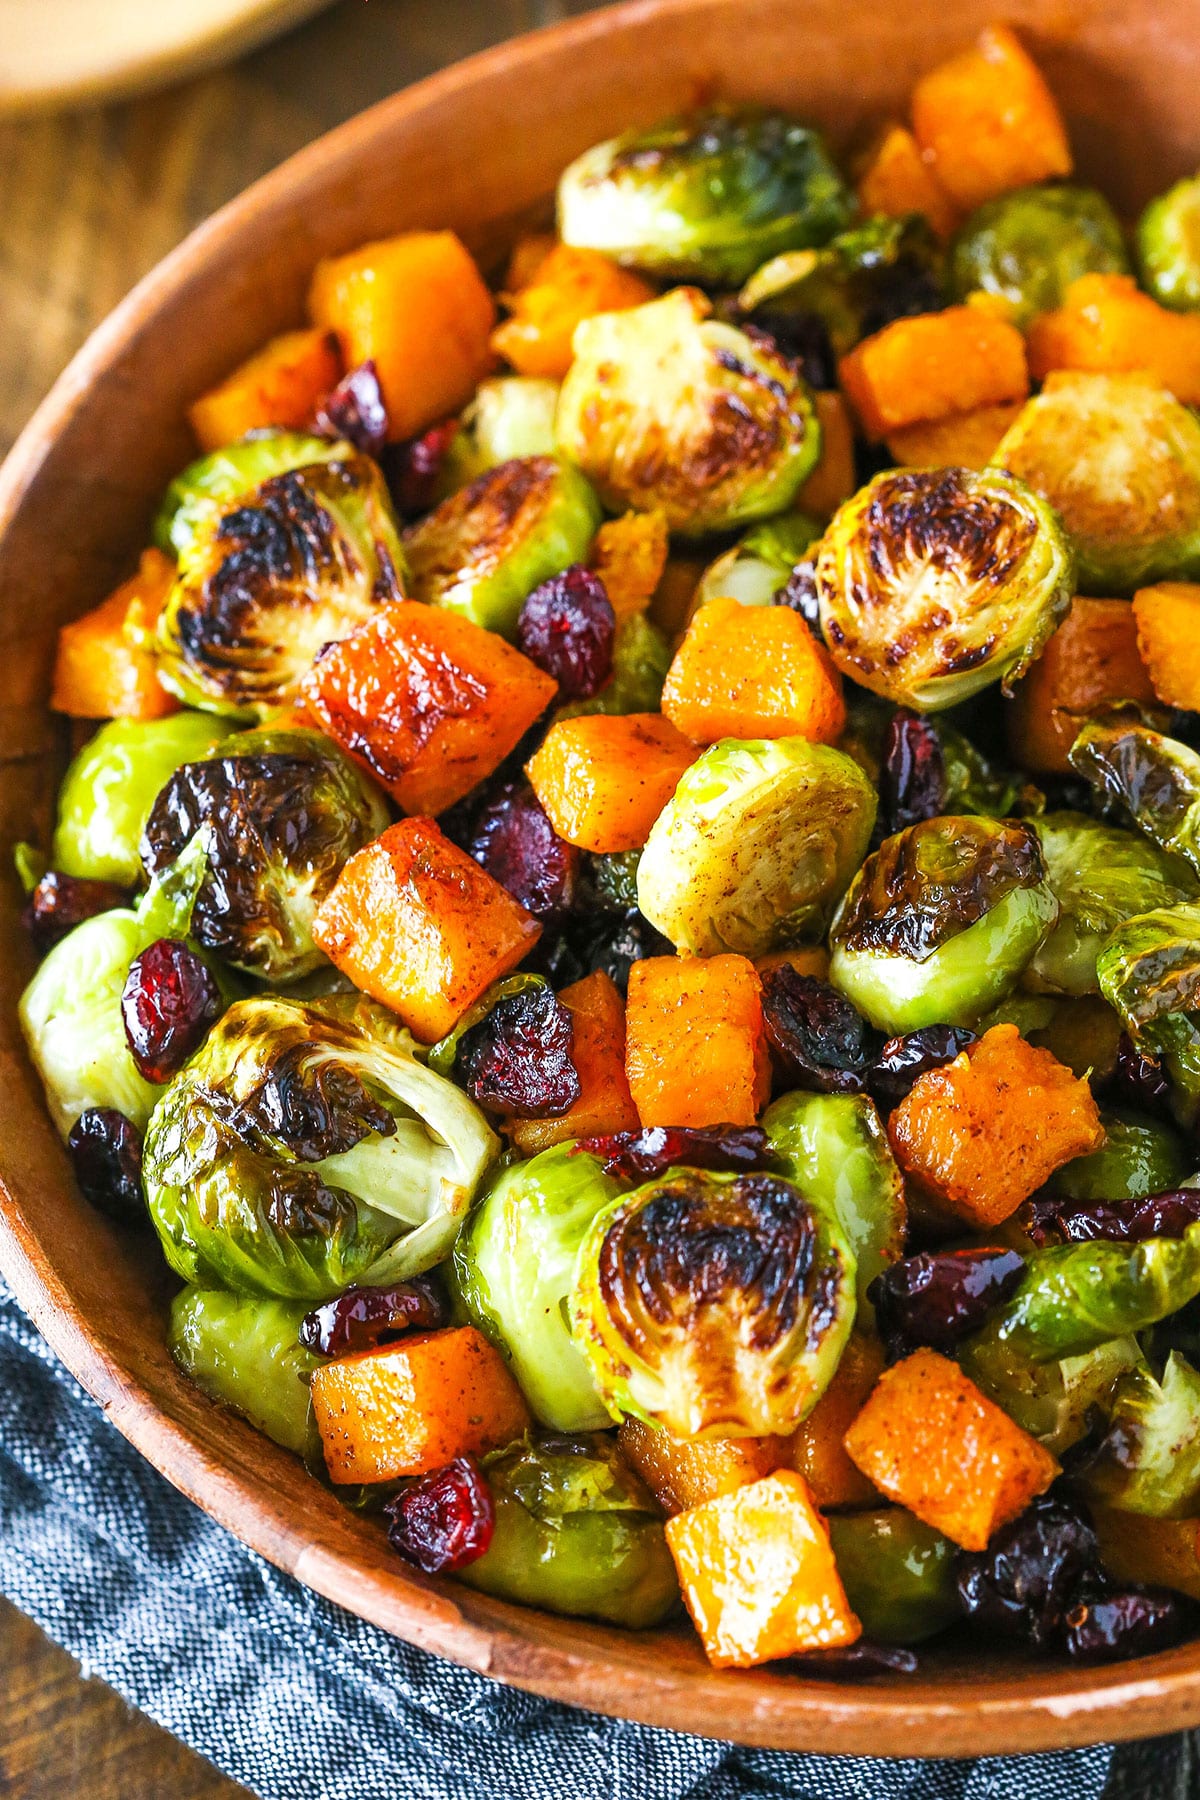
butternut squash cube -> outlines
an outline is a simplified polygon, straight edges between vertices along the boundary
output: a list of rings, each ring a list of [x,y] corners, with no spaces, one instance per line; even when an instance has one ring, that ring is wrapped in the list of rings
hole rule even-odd
[[[830,745],[842,735],[846,717],[841,678],[822,645],[799,615],[786,606],[755,607],[728,597],[715,597],[697,611],[669,669],[662,695],[662,711],[685,737],[706,746],[726,737],[749,739],[797,736]]]
[[[639,1122],[625,1071],[625,1006],[619,991],[607,973],[599,970],[559,991],[558,998],[571,1015],[574,1035],[571,1055],[580,1081],[581,1095],[566,1113],[556,1118],[508,1120],[503,1126],[514,1147],[524,1155],[532,1155],[557,1143],[576,1138],[637,1130]]]
[[[1062,306],[1031,321],[1027,340],[1030,371],[1039,381],[1055,370],[1114,372],[1147,371],[1185,405],[1200,404],[1200,317],[1167,309],[1139,288],[1132,277],[1116,274],[1092,273],[1078,278],[1067,287]]]
[[[1137,649],[1148,673],[1154,693],[1163,704],[1188,710],[1200,710],[1200,584],[1185,582],[1163,582],[1137,591],[1132,604],[1137,631]]]
[[[625,310],[645,303],[655,298],[656,288],[595,250],[556,243],[538,264],[529,283],[508,297],[512,315],[492,331],[491,347],[522,375],[562,379],[571,365],[573,333],[580,322],[599,313]]]
[[[659,585],[666,565],[669,548],[669,534],[665,515],[659,511],[630,512],[602,524],[596,534],[590,554],[590,565],[603,581],[618,623],[646,610]]]
[[[845,1433],[862,1408],[884,1369],[885,1359],[883,1345],[877,1337],[856,1329],[848,1339],[832,1381],[809,1416],[783,1445],[782,1463],[804,1476],[815,1501],[823,1512],[835,1507],[865,1507],[877,1503],[877,1490],[848,1456],[844,1443]]]
[[[708,958],[659,957],[640,960],[631,967],[628,991],[626,1069],[633,1098],[642,1125],[702,1128],[722,1124],[753,1125],[770,1092],[770,1064],[761,1007],[761,982],[752,964],[740,955],[724,954]]]
[[[936,312],[898,319],[858,344],[839,363],[839,383],[869,438],[885,439],[899,429],[998,404],[1023,400],[1030,390],[1024,340],[1018,328],[981,308],[963,305]]]
[[[642,848],[656,819],[672,795],[682,775],[700,753],[660,714],[595,715],[565,719],[554,724],[525,770],[538,799],[559,836],[585,850],[602,853]]]
[[[999,443],[1021,410],[1021,401],[979,407],[972,411],[952,414],[936,420],[920,422],[888,432],[887,449],[900,467],[956,467],[982,469],[989,464]]]
[[[1013,755],[1021,766],[1035,773],[1069,773],[1068,753],[1086,717],[1111,702],[1126,700],[1152,704],[1156,693],[1141,653],[1137,617],[1129,600],[1078,596],[1029,672],[1016,685],[1007,709],[1007,736]]]
[[[212,452],[243,437],[248,431],[266,428],[301,429],[310,423],[318,403],[339,381],[342,371],[338,340],[332,332],[314,326],[277,336],[192,405],[187,416],[202,452]]]
[[[174,564],[155,548],[142,553],[137,573],[89,613],[63,627],[59,634],[50,701],[52,709],[80,719],[130,718],[147,721],[179,711],[178,702],[160,684],[152,648],[154,629],[174,579]]]
[[[873,144],[859,175],[857,190],[863,216],[882,215],[898,219],[913,213],[923,214],[938,237],[949,237],[957,224],[957,210],[952,200],[938,182],[930,164],[924,157],[911,131],[902,124],[893,121],[885,126]]]
[[[625,1459],[641,1477],[666,1515],[673,1516],[734,1491],[773,1472],[781,1464],[784,1440],[772,1437],[710,1440],[680,1438],[665,1429],[636,1419],[626,1419],[618,1430],[618,1444]]]
[[[799,510],[814,514],[822,520],[828,519],[855,490],[857,485],[854,456],[854,429],[846,403],[840,392],[821,389],[812,394],[821,433],[821,446],[818,462],[797,495],[796,505]]]

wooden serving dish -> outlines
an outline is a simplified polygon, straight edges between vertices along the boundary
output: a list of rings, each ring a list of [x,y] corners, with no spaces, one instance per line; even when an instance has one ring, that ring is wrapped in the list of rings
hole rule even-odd
[[[955,7],[907,0],[639,0],[500,47],[400,94],[314,144],[207,223],[140,285],[79,354],[29,426],[0,475],[0,864],[8,869],[12,840],[46,830],[66,742],[45,704],[56,627],[95,603],[132,564],[165,481],[192,453],[183,406],[271,334],[294,323],[316,258],[405,227],[452,226],[491,264],[521,218],[543,205],[562,166],[582,148],[631,122],[648,122],[708,92],[785,104],[845,141],[864,121],[901,108],[915,75],[967,40],[997,10],[1026,31],[1068,116],[1084,179],[1097,178],[1125,213],[1200,162],[1200,0],[959,0]],[[1200,1642],[1136,1663],[1087,1672],[956,1645],[929,1654],[921,1678],[842,1685],[803,1679],[784,1666],[747,1673],[714,1673],[684,1630],[635,1634],[520,1609],[406,1570],[387,1549],[377,1524],[345,1510],[287,1454],[210,1403],[176,1371],[164,1345],[165,1272],[156,1254],[116,1232],[78,1197],[17,1032],[16,998],[31,969],[14,881],[0,878],[0,1267],[53,1347],[130,1440],[177,1486],[249,1545],[324,1595],[407,1640],[504,1681],[602,1712],[759,1745],[846,1753],[952,1755],[1028,1750],[1164,1732],[1200,1723]]]

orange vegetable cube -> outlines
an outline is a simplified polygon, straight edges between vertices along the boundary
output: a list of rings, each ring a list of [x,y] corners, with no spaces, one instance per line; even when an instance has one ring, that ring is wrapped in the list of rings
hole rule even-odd
[[[557,243],[537,265],[530,282],[508,297],[512,315],[492,331],[491,347],[523,375],[562,379],[571,365],[573,332],[580,322],[599,313],[626,310],[654,299],[657,290],[636,274],[624,269],[595,250]]]
[[[317,658],[302,684],[304,699],[320,727],[379,780],[406,812],[437,814],[454,803],[494,770],[553,699],[558,689],[553,678],[498,636],[457,614],[412,601],[400,601],[383,608],[347,637],[329,645]]]
[[[1171,1588],[1200,1602],[1200,1518],[1156,1518],[1144,1521],[1126,1511],[1102,1506],[1088,1505],[1100,1544],[1100,1559],[1105,1572],[1120,1584],[1141,1584]]]
[[[993,25],[982,31],[974,47],[939,64],[918,82],[911,97],[914,137],[938,184],[964,212],[1011,189],[1072,173],[1073,162],[1063,119],[1045,80],[1012,31],[1005,25]]]
[[[820,455],[817,464],[800,489],[796,501],[797,508],[827,520],[856,489],[857,481],[854,463],[854,433],[849,411],[841,394],[831,390],[818,390],[813,396],[821,437]]]
[[[852,1644],[862,1633],[846,1598],[825,1526],[800,1475],[782,1470],[670,1518],[665,1528],[684,1599],[714,1667],[747,1667],[803,1651]]]
[[[662,711],[680,731],[695,742],[709,745],[725,737],[764,738],[799,736],[820,744],[835,744],[844,729],[846,716],[840,675],[804,620],[787,606],[755,607],[724,596],[707,601],[696,613],[670,667],[663,690]]]
[[[646,1483],[661,1509],[671,1517],[734,1491],[773,1472],[780,1465],[783,1440],[772,1438],[691,1439],[678,1437],[665,1429],[636,1419],[626,1419],[619,1428],[618,1441],[622,1456]]]
[[[481,1454],[512,1442],[530,1429],[530,1414],[502,1355],[472,1326],[412,1336],[382,1348],[364,1351],[323,1365],[312,1375],[311,1398],[330,1477],[338,1485],[387,1481],[435,1470],[463,1454]]]
[[[491,365],[489,338],[495,319],[495,303],[469,252],[452,231],[418,231],[375,242],[317,264],[310,291],[309,308],[314,324],[336,332],[347,368],[374,360],[386,408],[391,442],[412,436],[463,406]]]
[[[1132,606],[1137,628],[1137,648],[1149,674],[1154,693],[1163,704],[1189,710],[1200,710],[1200,583],[1164,582],[1137,591]]]
[[[1027,342],[1030,371],[1037,380],[1058,369],[1109,372],[1147,371],[1183,403],[1200,404],[1200,316],[1168,310],[1140,289],[1131,276],[1094,273],[1077,278],[1067,289],[1062,307],[1035,318],[1028,327]]]
[[[310,423],[318,403],[339,381],[342,371],[338,342],[332,332],[310,327],[277,336],[192,405],[187,415],[201,450],[209,453],[243,437],[249,431],[268,427],[299,429]]]
[[[1020,1514],[1033,1498],[1048,1487],[1060,1470],[1055,1458],[982,1393],[955,1363],[929,1349],[921,1349],[885,1371],[845,1436],[845,1448],[855,1464],[882,1493],[965,1549],[983,1550],[994,1532]]]
[[[60,629],[49,705],[55,710],[77,718],[96,719],[123,717],[146,720],[165,716],[179,709],[177,700],[160,685],[152,647],[154,628],[175,576],[174,563],[154,548],[142,553],[137,574],[117,588],[99,607]]]
[[[503,283],[504,292],[515,293],[531,285],[540,269],[560,241],[553,231],[523,233],[518,237],[511,251]]]
[[[1027,397],[1029,386],[1024,339],[1014,326],[983,309],[964,305],[894,321],[856,346],[839,364],[839,382],[868,436],[877,441],[904,427]]]
[[[802,1475],[822,1512],[834,1507],[858,1507],[874,1505],[878,1497],[875,1487],[848,1456],[844,1443],[845,1433],[862,1408],[885,1367],[884,1347],[878,1337],[856,1329],[848,1340],[832,1380],[810,1415],[785,1442],[783,1463]]]
[[[708,958],[649,957],[632,965],[628,988],[626,1069],[633,1098],[642,1126],[708,1127],[720,1124],[753,1125],[769,1094],[770,1066],[761,1007],[761,982],[751,962],[736,954],[723,954]]]
[[[1008,742],[1018,764],[1034,772],[1065,773],[1071,768],[1067,756],[1086,716],[1105,705],[1124,700],[1153,704],[1155,691],[1140,651],[1137,617],[1129,600],[1076,596],[1069,611],[1026,676],[1017,683],[1007,709]]]
[[[888,1127],[892,1149],[904,1173],[915,1180],[940,1208],[976,1228],[987,1228],[1006,1219],[1064,1163],[1101,1147],[1105,1135],[1090,1088],[1047,1050],[1027,1043],[1011,1023],[994,1026],[952,1063],[924,1073],[890,1117]]]
[[[357,987],[394,1010],[418,1039],[429,1044],[445,1036],[486,989],[514,968],[542,935],[539,923],[466,853],[448,841],[431,819],[410,817],[388,828],[380,837],[350,858],[315,916],[312,935],[320,948]]]
[[[982,406],[970,412],[952,414],[936,420],[919,422],[887,433],[887,449],[898,465],[908,467],[956,467],[981,469],[991,462],[997,446],[1021,410],[1021,401]]]
[[[665,515],[658,510],[649,512],[631,512],[601,525],[592,544],[590,566],[602,579],[618,622],[646,610],[661,581],[669,550],[669,534]]]
[[[654,823],[699,752],[660,714],[632,714],[623,716],[587,715],[556,722],[525,769],[538,799],[561,838],[596,854],[642,848]]]
[[[559,991],[558,997],[571,1015],[574,1035],[571,1055],[580,1081],[581,1095],[566,1113],[556,1118],[510,1119],[504,1128],[515,1148],[530,1156],[554,1144],[574,1138],[637,1130],[639,1122],[625,1071],[625,1006],[619,991],[607,973],[599,970]]]
[[[913,213],[922,214],[938,237],[949,237],[957,224],[957,213],[953,202],[937,180],[910,130],[896,121],[885,126],[873,145],[861,170],[856,187],[863,217],[882,215],[898,219]]]

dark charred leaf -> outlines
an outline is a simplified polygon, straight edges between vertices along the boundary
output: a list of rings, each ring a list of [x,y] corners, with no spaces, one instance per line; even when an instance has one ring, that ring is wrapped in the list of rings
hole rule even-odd
[[[314,1058],[308,1045],[297,1043],[283,1046],[269,1064],[269,1072],[232,1111],[236,1130],[261,1148],[279,1147],[300,1162],[313,1163],[348,1151],[373,1131],[385,1137],[394,1134],[397,1125],[391,1112],[371,1094],[354,1071],[335,1061]]]

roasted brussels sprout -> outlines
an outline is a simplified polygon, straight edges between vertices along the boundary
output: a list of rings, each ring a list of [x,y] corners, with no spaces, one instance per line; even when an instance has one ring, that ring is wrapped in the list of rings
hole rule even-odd
[[[447,494],[471,482],[489,470],[511,460],[555,455],[555,419],[560,383],[537,377],[508,376],[482,381],[461,418],[458,431],[451,441],[439,485]]]
[[[1200,175],[1183,179],[1148,204],[1138,223],[1136,236],[1138,261],[1143,284],[1162,305],[1184,312],[1200,308]]]
[[[814,1205],[794,1184],[770,1173],[722,1175],[682,1167],[619,1198],[598,1214],[581,1248],[571,1302],[572,1329],[591,1366],[598,1390],[613,1416],[634,1416],[688,1437],[768,1436],[794,1430],[813,1408],[835,1371],[855,1316],[854,1257],[830,1208]]]
[[[1171,1081],[1171,1107],[1180,1123],[1192,1127],[1200,1113],[1200,903],[1190,902],[1138,915],[1116,928],[1108,937],[1097,964],[1101,991],[1139,1047],[1158,1056]]]
[[[87,918],[49,952],[22,995],[18,1012],[31,1059],[44,1084],[49,1111],[64,1138],[83,1111],[111,1107],[142,1128],[162,1090],[140,1075],[129,1049],[122,1014],[122,995],[133,959],[159,938],[185,939],[206,860],[203,842],[197,838],[131,910],[119,909]]]
[[[1160,1380],[1144,1363],[1120,1376],[1107,1407],[1108,1423],[1104,1437],[1084,1462],[1080,1483],[1088,1497],[1119,1510],[1159,1518],[1194,1518],[1200,1508],[1200,1372],[1174,1351],[1167,1357]]]
[[[246,438],[195,460],[173,479],[166,491],[153,527],[154,542],[164,553],[180,558],[191,552],[198,537],[210,531],[215,516],[268,481],[307,466],[339,460],[353,448],[346,443],[293,432],[265,430],[249,434]]]
[[[917,1644],[936,1634],[961,1616],[954,1576],[956,1545],[900,1507],[830,1516],[827,1522],[837,1567],[851,1607],[870,1639],[889,1644]]]
[[[320,1441],[311,1408],[308,1383],[313,1371],[326,1359],[301,1346],[298,1335],[306,1307],[301,1303],[188,1287],[175,1297],[171,1305],[168,1340],[173,1356],[188,1375],[214,1399],[241,1413],[270,1438],[316,1465],[320,1464]]]
[[[1088,273],[1128,273],[1129,265],[1120,224],[1104,196],[1095,190],[1066,184],[1049,184],[1016,189],[988,201],[970,214],[953,241],[949,257],[949,285],[954,299],[963,300],[974,290],[997,296],[1009,303],[1015,322],[1025,327],[1035,315],[1059,307],[1069,283]]]
[[[663,632],[643,614],[636,612],[618,623],[613,646],[613,672],[598,692],[589,698],[574,700],[554,712],[555,720],[590,714],[625,715],[659,710],[663,687],[672,658],[671,646]]]
[[[233,727],[209,714],[185,711],[155,720],[114,719],[104,725],[71,762],[59,793],[57,819],[50,859],[52,867],[69,875],[133,886],[141,881],[140,841],[147,818],[158,794],[179,766],[210,754]]]
[[[964,815],[929,819],[887,838],[856,875],[832,925],[830,979],[879,1028],[895,1035],[937,1023],[970,1025],[1011,988],[1057,919],[1057,907],[1036,835],[1025,823]]]
[[[1091,1429],[1098,1408],[1105,1407],[1118,1380],[1129,1370],[1144,1361],[1136,1339],[1129,1335],[1108,1339],[1094,1349],[1077,1356],[1039,1361],[1013,1346],[989,1327],[959,1347],[957,1354],[961,1366],[987,1396],[1056,1456],[1081,1441]]]
[[[592,489],[577,471],[545,455],[511,459],[490,468],[407,531],[404,539],[414,598],[461,613],[480,626],[512,637],[525,598],[542,582],[583,560],[600,521],[600,509]]]
[[[565,1311],[580,1245],[596,1214],[621,1191],[596,1158],[564,1143],[503,1171],[480,1202],[455,1244],[454,1265],[457,1290],[469,1317],[508,1357],[525,1396],[541,1422],[559,1431],[592,1431],[608,1426],[609,1416],[597,1394],[588,1365],[571,1338]]]
[[[638,865],[638,899],[643,914],[681,950],[708,955],[730,950],[753,957],[781,944],[820,937],[832,911],[864,855],[874,823],[878,797],[859,765],[841,751],[797,738],[753,741],[726,739],[708,748],[684,775],[652,829]]]
[[[404,557],[382,474],[369,458],[344,446],[336,460],[325,458],[265,479],[251,477],[243,487],[195,506],[191,535],[179,547],[178,573],[157,625],[158,670],[163,684],[186,703],[249,721],[290,700],[318,649],[368,619],[380,603],[401,597]],[[234,461],[240,451],[261,451],[267,440],[252,440],[218,456]]]
[[[1101,1148],[1059,1167],[1050,1183],[1053,1193],[1077,1200],[1124,1201],[1177,1189],[1194,1168],[1181,1135],[1164,1122],[1123,1108],[1101,1111],[1106,1140]]]
[[[1090,721],[1082,727],[1068,755],[1072,766],[1107,801],[1114,802],[1157,846],[1187,860],[1193,870],[1200,871],[1200,755],[1188,746],[1145,725],[1134,714],[1123,719]]]
[[[996,681],[1014,682],[1036,657],[1069,607],[1073,580],[1071,554],[1055,514],[1032,490],[1001,469],[902,469],[879,474],[838,510],[822,538],[815,571],[822,629],[833,660],[851,679],[888,699],[926,711],[952,706]]]
[[[1007,818],[1017,811],[1026,816],[1039,810],[1045,801],[1038,790],[1015,774],[996,766],[963,734],[943,717],[931,722],[941,747],[945,782],[944,813],[975,813],[998,819]]]
[[[843,356],[862,338],[904,313],[930,312],[942,304],[939,247],[926,219],[916,213],[897,218],[875,216],[838,235],[821,248],[792,250],[774,258],[756,271],[738,295],[738,311],[758,323],[757,314],[768,330],[778,329],[779,320],[817,318],[823,326],[833,353]]]
[[[1074,552],[1079,592],[1106,595],[1127,594],[1146,583],[1169,577],[1189,578],[1200,571],[1200,420],[1148,377],[1140,375],[1073,372],[1049,376],[1041,393],[1027,403],[994,452],[993,465],[1019,478],[1056,511]]]
[[[715,597],[729,597],[746,605],[765,606],[773,604],[780,589],[785,586],[794,568],[821,535],[822,526],[807,514],[794,512],[768,520],[744,533],[738,543],[707,567],[696,591],[694,604],[697,608]]]
[[[425,1271],[449,1252],[481,1176],[499,1147],[483,1116],[464,1093],[417,1061],[414,1042],[386,1010],[356,995],[306,1002],[266,995],[232,1005],[200,1051],[162,1094],[146,1132],[144,1174],[149,1209],[169,1263],[187,1282],[312,1301],[328,1299],[352,1283],[386,1284]]]
[[[763,261],[786,250],[822,244],[851,220],[855,204],[819,133],[777,112],[711,108],[635,131],[588,149],[563,172],[558,187],[558,226],[563,242],[596,250],[653,275],[725,286],[743,282]]]
[[[150,875],[167,869],[198,830],[204,832],[208,864],[192,918],[196,940],[240,969],[276,981],[289,981],[315,970],[326,961],[310,935],[313,916],[349,857],[381,833],[389,819],[384,799],[332,741],[314,730],[263,727],[229,737],[207,754],[178,768],[162,788],[146,822],[140,853]]]
[[[1197,882],[1187,865],[1137,834],[1102,824],[1083,814],[1068,811],[1045,814],[1031,822],[1041,845],[1049,883],[1060,908],[1057,923],[1031,959],[1021,981],[1031,991],[1079,996],[1100,991],[1095,966],[1104,940],[1114,927],[1138,913],[1197,895]]]
[[[783,1096],[767,1109],[762,1121],[775,1162],[809,1200],[832,1211],[855,1259],[858,1317],[870,1317],[873,1310],[866,1296],[872,1281],[903,1252],[906,1215],[904,1183],[873,1101],[866,1096],[799,1092]]]
[[[698,290],[683,287],[639,307],[586,319],[575,330],[573,363],[562,385],[557,418],[558,449],[590,478],[608,507],[663,511],[673,532],[689,537],[726,529],[787,509],[819,457],[820,432],[811,398],[795,367],[771,345],[710,317],[712,305]]]
[[[483,1464],[495,1511],[495,1528],[488,1551],[458,1572],[463,1583],[499,1597],[566,1615],[597,1618],[638,1630],[660,1623],[678,1605],[678,1583],[660,1518],[648,1491],[622,1461],[611,1438],[554,1438],[539,1444],[516,1446],[491,1454]]]

